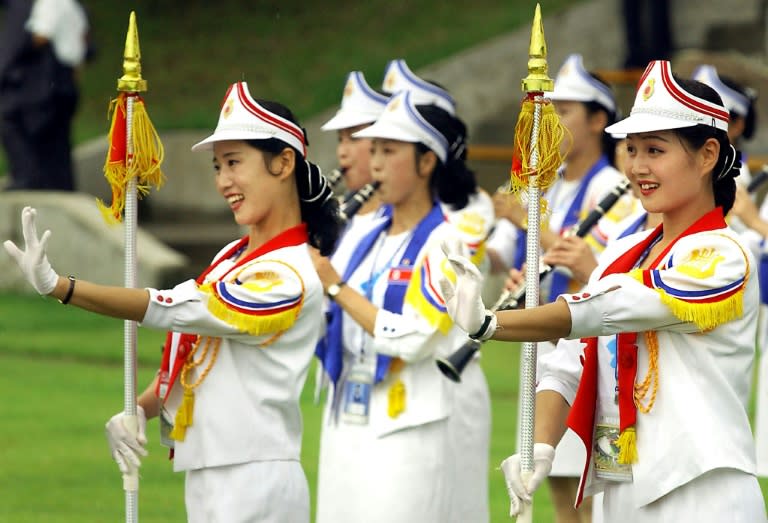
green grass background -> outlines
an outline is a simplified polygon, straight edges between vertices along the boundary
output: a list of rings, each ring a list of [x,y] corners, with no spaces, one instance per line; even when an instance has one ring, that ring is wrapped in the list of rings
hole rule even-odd
[[[55,300],[36,297],[0,294],[0,417],[2,421],[0,453],[0,521],[18,523],[26,522],[77,523],[116,521],[123,517],[124,496],[120,474],[110,457],[103,427],[108,418],[123,408],[123,322],[90,314],[78,309],[60,306]],[[508,503],[502,475],[495,467],[513,450],[517,408],[519,352],[513,344],[488,344],[484,350],[483,363],[491,390],[493,415],[490,481],[492,521],[504,521]],[[142,464],[139,501],[141,522],[184,521],[183,475],[172,473],[166,450],[159,445],[156,419],[148,425],[149,455]],[[320,425],[322,406],[312,404],[312,377],[311,372],[302,399],[304,434],[302,462],[308,477],[314,510]],[[138,329],[139,388],[143,388],[152,378],[159,362],[163,333]],[[547,492],[544,488],[535,501],[537,521],[551,521],[552,515]]]
[[[110,457],[103,426],[113,414],[123,409],[123,322],[93,315],[78,309],[60,306],[55,300],[37,297],[0,294],[0,403],[0,522],[25,523],[98,523],[124,520],[124,495],[121,477]],[[491,522],[507,521],[508,500],[501,472],[495,468],[508,455],[514,452],[517,417],[519,354],[518,345],[493,342],[484,345],[482,363],[490,387],[492,404],[492,431],[489,469]],[[148,523],[184,522],[183,475],[172,472],[166,449],[160,446],[156,419],[148,422],[149,456],[142,463],[139,497],[140,521]],[[321,406],[312,404],[312,372],[301,399],[304,424],[302,462],[308,478],[314,512]],[[164,333],[138,329],[138,384],[141,389],[151,380],[158,365]],[[553,521],[553,512],[546,484],[535,496],[535,520],[539,522]],[[768,492],[768,480],[761,479],[762,492]]]
[[[515,28],[531,25],[536,0],[475,0],[470,3],[453,0],[332,0],[321,2],[290,0],[80,0],[89,12],[96,58],[81,70],[81,103],[74,122],[75,143],[104,135],[108,132],[107,109],[110,98],[116,94],[116,81],[122,74],[122,59],[130,10],[136,10],[144,76],[150,86],[145,94],[150,115],[158,130],[215,127],[220,103],[227,87],[235,81],[246,80],[254,97],[282,101],[302,120],[338,103],[347,72],[361,69],[372,86],[379,88],[386,63],[393,58],[405,58],[415,70]],[[543,14],[552,15],[579,0],[543,0]],[[4,172],[4,159],[0,150],[0,173]],[[521,57],[526,58],[527,49],[521,49]]]

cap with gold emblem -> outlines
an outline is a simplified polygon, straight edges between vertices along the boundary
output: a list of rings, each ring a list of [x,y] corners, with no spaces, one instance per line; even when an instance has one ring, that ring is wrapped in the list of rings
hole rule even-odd
[[[272,138],[280,140],[293,147],[306,157],[306,137],[303,129],[294,123],[268,110],[253,99],[248,90],[246,82],[238,82],[230,86],[223,102],[217,126],[213,134],[200,142],[192,146],[192,151],[203,150],[210,150],[214,142],[229,140],[260,140]]]
[[[630,116],[606,128],[606,132],[612,134],[626,134],[675,129],[700,125],[711,126],[728,132],[729,113],[723,106],[693,95],[684,90],[675,80],[672,75],[670,62],[658,60],[650,63],[641,78]]]
[[[422,79],[410,70],[404,59],[396,59],[389,62],[386,68],[382,88],[386,93],[395,94],[405,90],[411,92],[411,98],[416,105],[425,104],[432,104],[442,108],[454,116],[457,108],[455,101],[447,91],[439,86]]]
[[[320,128],[326,131],[345,129],[373,122],[377,119],[386,105],[389,97],[376,91],[368,85],[362,72],[355,71],[348,74],[344,89],[341,106],[334,116]]]

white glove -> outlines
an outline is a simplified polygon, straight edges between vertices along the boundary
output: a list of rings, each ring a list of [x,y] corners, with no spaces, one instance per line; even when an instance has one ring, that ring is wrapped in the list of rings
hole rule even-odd
[[[46,254],[46,248],[48,240],[51,234],[50,230],[46,230],[40,239],[38,238],[35,220],[37,212],[35,208],[25,207],[21,213],[22,229],[25,245],[25,251],[20,250],[12,240],[4,241],[4,246],[9,255],[16,261],[26,278],[40,295],[49,295],[55,288],[59,277],[48,261]]]
[[[121,412],[113,416],[106,424],[106,434],[110,447],[112,456],[123,474],[128,474],[138,469],[141,463],[141,457],[146,456],[148,451],[144,448],[147,442],[145,433],[146,429],[146,418],[144,410],[141,406],[137,406],[137,415],[138,427],[137,434],[133,434],[125,423],[125,413]]]
[[[545,443],[535,443],[533,451],[534,469],[526,485],[521,477],[520,458],[519,454],[515,454],[502,461],[501,468],[504,474],[510,501],[510,516],[518,516],[522,509],[522,503],[531,503],[533,494],[540,484],[550,474],[555,453],[554,447]]]
[[[449,315],[458,326],[477,339],[488,339],[496,329],[497,322],[494,314],[486,309],[481,297],[483,278],[476,266],[465,257],[455,253],[454,246],[447,242],[443,242],[442,246],[444,252],[456,275],[456,281],[455,285],[446,278],[442,276],[439,282],[441,291]]]

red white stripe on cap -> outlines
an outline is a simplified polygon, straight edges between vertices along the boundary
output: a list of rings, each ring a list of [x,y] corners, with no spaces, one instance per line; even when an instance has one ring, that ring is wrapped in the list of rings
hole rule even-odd
[[[722,121],[728,123],[730,119],[728,112],[718,105],[703,99],[690,95],[677,85],[672,76],[670,63],[667,61],[661,61],[661,77],[665,88],[675,100],[684,105],[692,110]]]
[[[295,138],[301,146],[296,149],[300,149],[304,157],[306,157],[306,145],[303,130],[290,121],[275,114],[263,107],[253,100],[242,82],[237,82],[237,89],[238,97],[244,108],[253,115],[264,122],[281,130]],[[295,145],[292,140],[283,140],[292,145]]]

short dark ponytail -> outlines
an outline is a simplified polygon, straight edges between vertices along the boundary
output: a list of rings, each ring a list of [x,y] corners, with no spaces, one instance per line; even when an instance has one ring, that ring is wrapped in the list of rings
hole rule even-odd
[[[462,120],[441,108],[434,105],[417,105],[416,109],[423,118],[439,132],[443,135],[448,144],[447,160],[443,162],[438,159],[438,163],[430,178],[430,187],[440,201],[451,206],[455,210],[462,209],[468,204],[470,195],[476,192],[477,184],[474,172],[465,163],[467,155],[467,131],[466,126]],[[417,144],[417,153],[422,154],[429,150],[424,144]]]
[[[736,188],[735,177],[740,174],[741,160],[741,154],[730,142],[726,132],[713,126],[700,124],[690,127],[681,128],[674,131],[694,149],[700,149],[708,139],[715,138],[720,145],[720,151],[718,159],[712,173],[712,182],[715,201],[715,205],[722,207],[724,215],[728,213],[732,207],[735,200]],[[695,96],[720,105],[724,107],[721,97],[714,89],[703,83],[693,80],[675,77],[675,81],[686,91]]]

